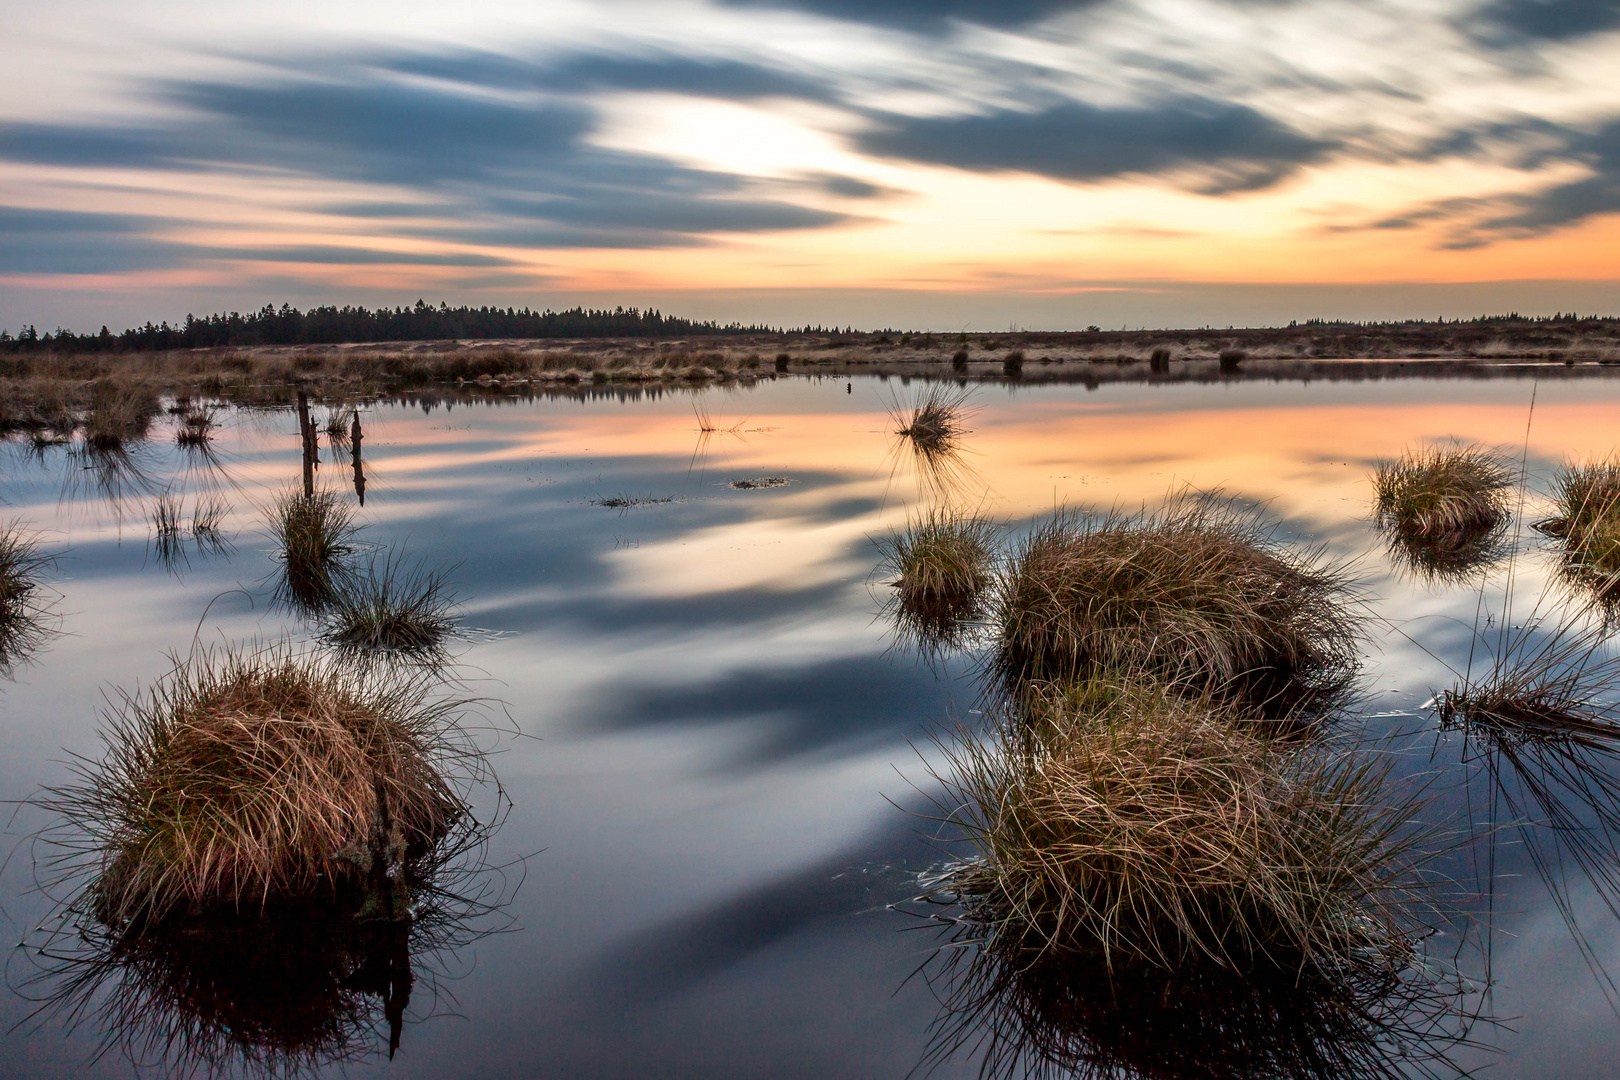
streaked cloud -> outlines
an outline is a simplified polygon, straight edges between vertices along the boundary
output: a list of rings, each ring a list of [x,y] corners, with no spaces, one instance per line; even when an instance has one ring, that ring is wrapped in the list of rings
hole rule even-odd
[[[264,27],[261,11],[214,9],[197,33],[165,3],[136,15],[86,0],[74,26],[90,26],[82,52],[103,68],[92,78],[47,11],[35,11],[0,56],[34,79],[49,68],[41,54],[61,60],[61,94],[46,100],[32,82],[0,107],[0,275],[293,274],[341,288],[340,267],[353,281],[420,281],[424,288],[471,288],[494,279],[538,288],[921,287],[1070,288],[1078,260],[1103,281],[1175,276],[1299,280],[1301,267],[1355,281],[1480,273],[1479,251],[1513,251],[1520,265],[1560,263],[1557,250],[1590,248],[1588,231],[1620,214],[1620,0],[631,0],[410,13],[364,41],[364,6],[340,11],[295,5],[285,10],[288,33],[303,28],[314,40],[295,50]],[[126,58],[84,10],[146,22]],[[1603,261],[1584,249],[1583,277]],[[141,50],[166,60],[157,78]]]

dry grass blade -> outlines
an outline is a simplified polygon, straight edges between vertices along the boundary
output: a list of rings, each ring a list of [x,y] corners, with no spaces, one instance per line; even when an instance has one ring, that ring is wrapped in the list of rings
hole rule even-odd
[[[152,922],[174,912],[222,905],[247,907],[297,897],[325,897],[384,868],[401,866],[435,848],[467,814],[463,779],[478,770],[477,756],[451,718],[461,703],[434,699],[429,681],[381,669],[361,669],[332,658],[276,646],[198,652],[145,691],[122,696],[107,717],[105,756],[76,763],[77,783],[50,790],[37,802],[59,815],[67,830],[79,836],[77,873],[91,863],[89,894],[98,917],[110,925]]]
[[[0,523],[0,673],[8,677],[17,665],[30,659],[50,635],[49,619],[50,599],[44,585],[43,576],[55,565],[55,556],[44,550],[38,538],[23,527],[20,522]]]
[[[992,611],[999,638],[992,666],[1007,686],[1031,680],[1080,680],[1106,670],[1147,670],[1168,683],[1242,702],[1255,715],[1282,716],[1331,701],[1348,683],[1355,667],[1355,632],[1345,576],[1316,554],[1282,548],[1257,513],[1220,505],[1212,497],[1178,496],[1158,513],[1109,514],[1095,521],[1060,512],[1036,529],[1014,555],[996,590]]]

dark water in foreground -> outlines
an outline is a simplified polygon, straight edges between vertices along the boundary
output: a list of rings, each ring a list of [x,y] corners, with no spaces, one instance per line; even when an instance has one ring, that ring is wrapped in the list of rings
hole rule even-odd
[[[921,1060],[939,1004],[916,970],[939,939],[884,905],[908,897],[944,858],[922,819],[933,731],[976,719],[970,662],[927,666],[887,634],[873,540],[936,497],[895,443],[887,410],[919,389],[899,382],[789,379],[731,392],[365,410],[363,539],[452,570],[465,611],[454,651],[513,807],[486,854],[508,905],[480,928],[498,931],[432,957],[436,983],[417,978],[397,1055],[388,1061],[386,1027],[362,1040],[349,1074],[404,1076],[904,1077]],[[1369,463],[1423,440],[1455,437],[1522,449],[1532,387],[1528,381],[1411,381],[1366,384],[976,388],[954,497],[1018,528],[1055,506],[1136,506],[1188,484],[1267,504],[1289,536],[1351,560],[1374,614],[1365,672],[1370,727],[1397,732],[1403,770],[1436,769],[1452,810],[1490,788],[1420,708],[1464,660],[1481,595],[1475,585],[1426,585],[1392,566],[1370,524]],[[1,448],[0,514],[38,528],[61,557],[53,579],[62,632],[0,688],[0,799],[19,800],[65,778],[69,755],[96,755],[103,696],[150,683],[193,644],[311,634],[268,602],[273,564],[261,510],[300,473],[295,415],[227,412],[212,462],[179,451],[165,428],[113,475],[62,449]],[[1592,966],[1620,973],[1620,925],[1573,863],[1565,869],[1569,903],[1591,964],[1511,832],[1496,849],[1488,1011],[1511,1022],[1473,1033],[1502,1054],[1465,1048],[1457,1060],[1505,1075],[1608,1076],[1619,1024]],[[37,965],[22,948],[49,912],[23,843],[0,874],[10,984],[0,999],[0,1077],[128,1076],[134,1069],[117,1048],[96,1060],[104,1034],[94,1019],[32,1018],[23,985]],[[1527,443],[1531,493],[1520,518],[1534,521],[1557,463],[1614,449],[1620,379],[1541,384]],[[230,547],[161,560],[150,532],[155,497],[223,499]],[[1516,592],[1534,599],[1552,574],[1546,542],[1523,529]],[[352,492],[352,464],[323,438],[319,481]],[[7,820],[7,849],[47,822],[27,805]],[[675,498],[621,511],[591,501],[614,496]],[[976,1075],[979,1062],[964,1053],[935,1075]],[[731,481],[785,476],[789,484],[738,490]],[[722,430],[700,435],[694,403]],[[1499,569],[1483,604],[1499,611]]]

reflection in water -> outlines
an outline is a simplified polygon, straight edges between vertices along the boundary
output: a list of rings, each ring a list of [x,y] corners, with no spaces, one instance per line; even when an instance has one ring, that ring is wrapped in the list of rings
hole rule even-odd
[[[506,880],[480,861],[491,828],[481,828],[403,870],[411,901],[407,910],[367,911],[367,896],[346,894],[316,899],[178,912],[159,920],[116,921],[98,911],[94,893],[86,892],[34,952],[36,967],[22,987],[44,1013],[64,1016],[70,1027],[88,1024],[100,1029],[101,1053],[119,1051],[134,1063],[181,1075],[213,1075],[240,1070],[266,1076],[307,1075],[337,1063],[376,1056],[385,1040],[389,1058],[396,1052],[414,995],[413,1021],[431,1016],[456,950],[505,927]]]
[[[896,441],[890,455],[890,477],[900,470],[902,462],[909,461],[922,497],[939,504],[952,503],[972,491],[976,498],[982,498],[986,487],[977,472],[965,461],[969,390],[964,386],[933,382],[918,395],[910,407],[902,406],[896,399],[891,406],[889,418]]]
[[[17,522],[0,523],[0,676],[11,678],[15,668],[30,661],[54,632],[50,616],[51,600],[42,581],[43,575],[55,564],[55,556],[42,548],[40,541]]]
[[[983,926],[949,918],[948,940],[921,972],[943,1005],[919,1070],[926,1073],[957,1057],[977,1058],[981,1077],[1184,1078],[1357,1078],[1455,1075],[1448,1057],[1467,1040],[1473,1019],[1458,1009],[1473,989],[1454,977],[1441,979],[1414,962],[1403,967],[1358,956],[1332,972],[1278,965],[1237,970],[1194,959],[1172,969],[1140,963],[1106,963],[1098,952],[1011,956],[986,945]]]
[[[1506,518],[1495,526],[1480,532],[1431,537],[1423,537],[1400,528],[1389,518],[1381,516],[1377,519],[1378,532],[1383,536],[1391,564],[1399,571],[1419,581],[1443,584],[1460,584],[1494,569],[1512,552],[1513,547]]]
[[[1457,686],[1436,696],[1434,710],[1442,731],[1459,730],[1467,737],[1471,764],[1482,768],[1489,784],[1489,805],[1470,808],[1493,857],[1487,863],[1494,868],[1498,829],[1509,823],[1610,1004],[1620,1014],[1620,990],[1577,921],[1570,889],[1572,872],[1584,877],[1610,913],[1620,918],[1620,725],[1614,718],[1620,706],[1620,657],[1610,645],[1610,625],[1604,612],[1545,613],[1540,604],[1516,627],[1505,613],[1497,635],[1476,634],[1490,659],[1481,673],[1465,672]]]
[[[152,494],[157,486],[151,474],[155,464],[147,457],[147,449],[143,444],[127,445],[97,446],[86,443],[73,445],[68,451],[62,489],[63,499],[92,501],[98,498],[106,504],[115,519],[123,519],[127,502]]]

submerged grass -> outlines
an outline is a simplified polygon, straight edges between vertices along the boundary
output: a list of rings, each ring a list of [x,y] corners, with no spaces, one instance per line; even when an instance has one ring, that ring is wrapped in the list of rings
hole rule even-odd
[[[1210,498],[1184,493],[1158,512],[1112,513],[1091,521],[1063,511],[1036,528],[1013,556],[991,603],[999,641],[990,665],[1008,686],[1035,680],[1083,680],[1109,670],[1142,671],[1195,693],[1209,692],[1263,715],[1285,714],[1330,697],[1347,684],[1355,666],[1355,630],[1344,575],[1313,552],[1292,552],[1275,541],[1272,531],[1256,512],[1225,506]]]
[[[278,599],[299,611],[315,615],[327,608],[337,597],[349,572],[345,561],[353,552],[351,541],[357,528],[351,507],[335,492],[321,489],[310,493],[291,487],[277,496],[268,513],[270,531],[277,545],[283,571],[277,587]]]
[[[122,695],[107,717],[104,757],[76,762],[77,784],[49,790],[40,803],[55,812],[83,839],[75,853],[93,864],[89,891],[99,918],[110,925],[161,920],[171,912],[266,904],[277,899],[326,896],[382,866],[401,866],[443,840],[468,810],[453,778],[467,771],[470,754],[451,718],[457,703],[434,700],[427,681],[276,645],[199,651],[144,692]]]
[[[455,627],[456,600],[445,571],[428,571],[418,564],[406,564],[401,555],[373,553],[364,567],[347,576],[337,588],[324,620],[323,639],[344,649],[359,652],[387,651],[416,655],[434,654]]]

